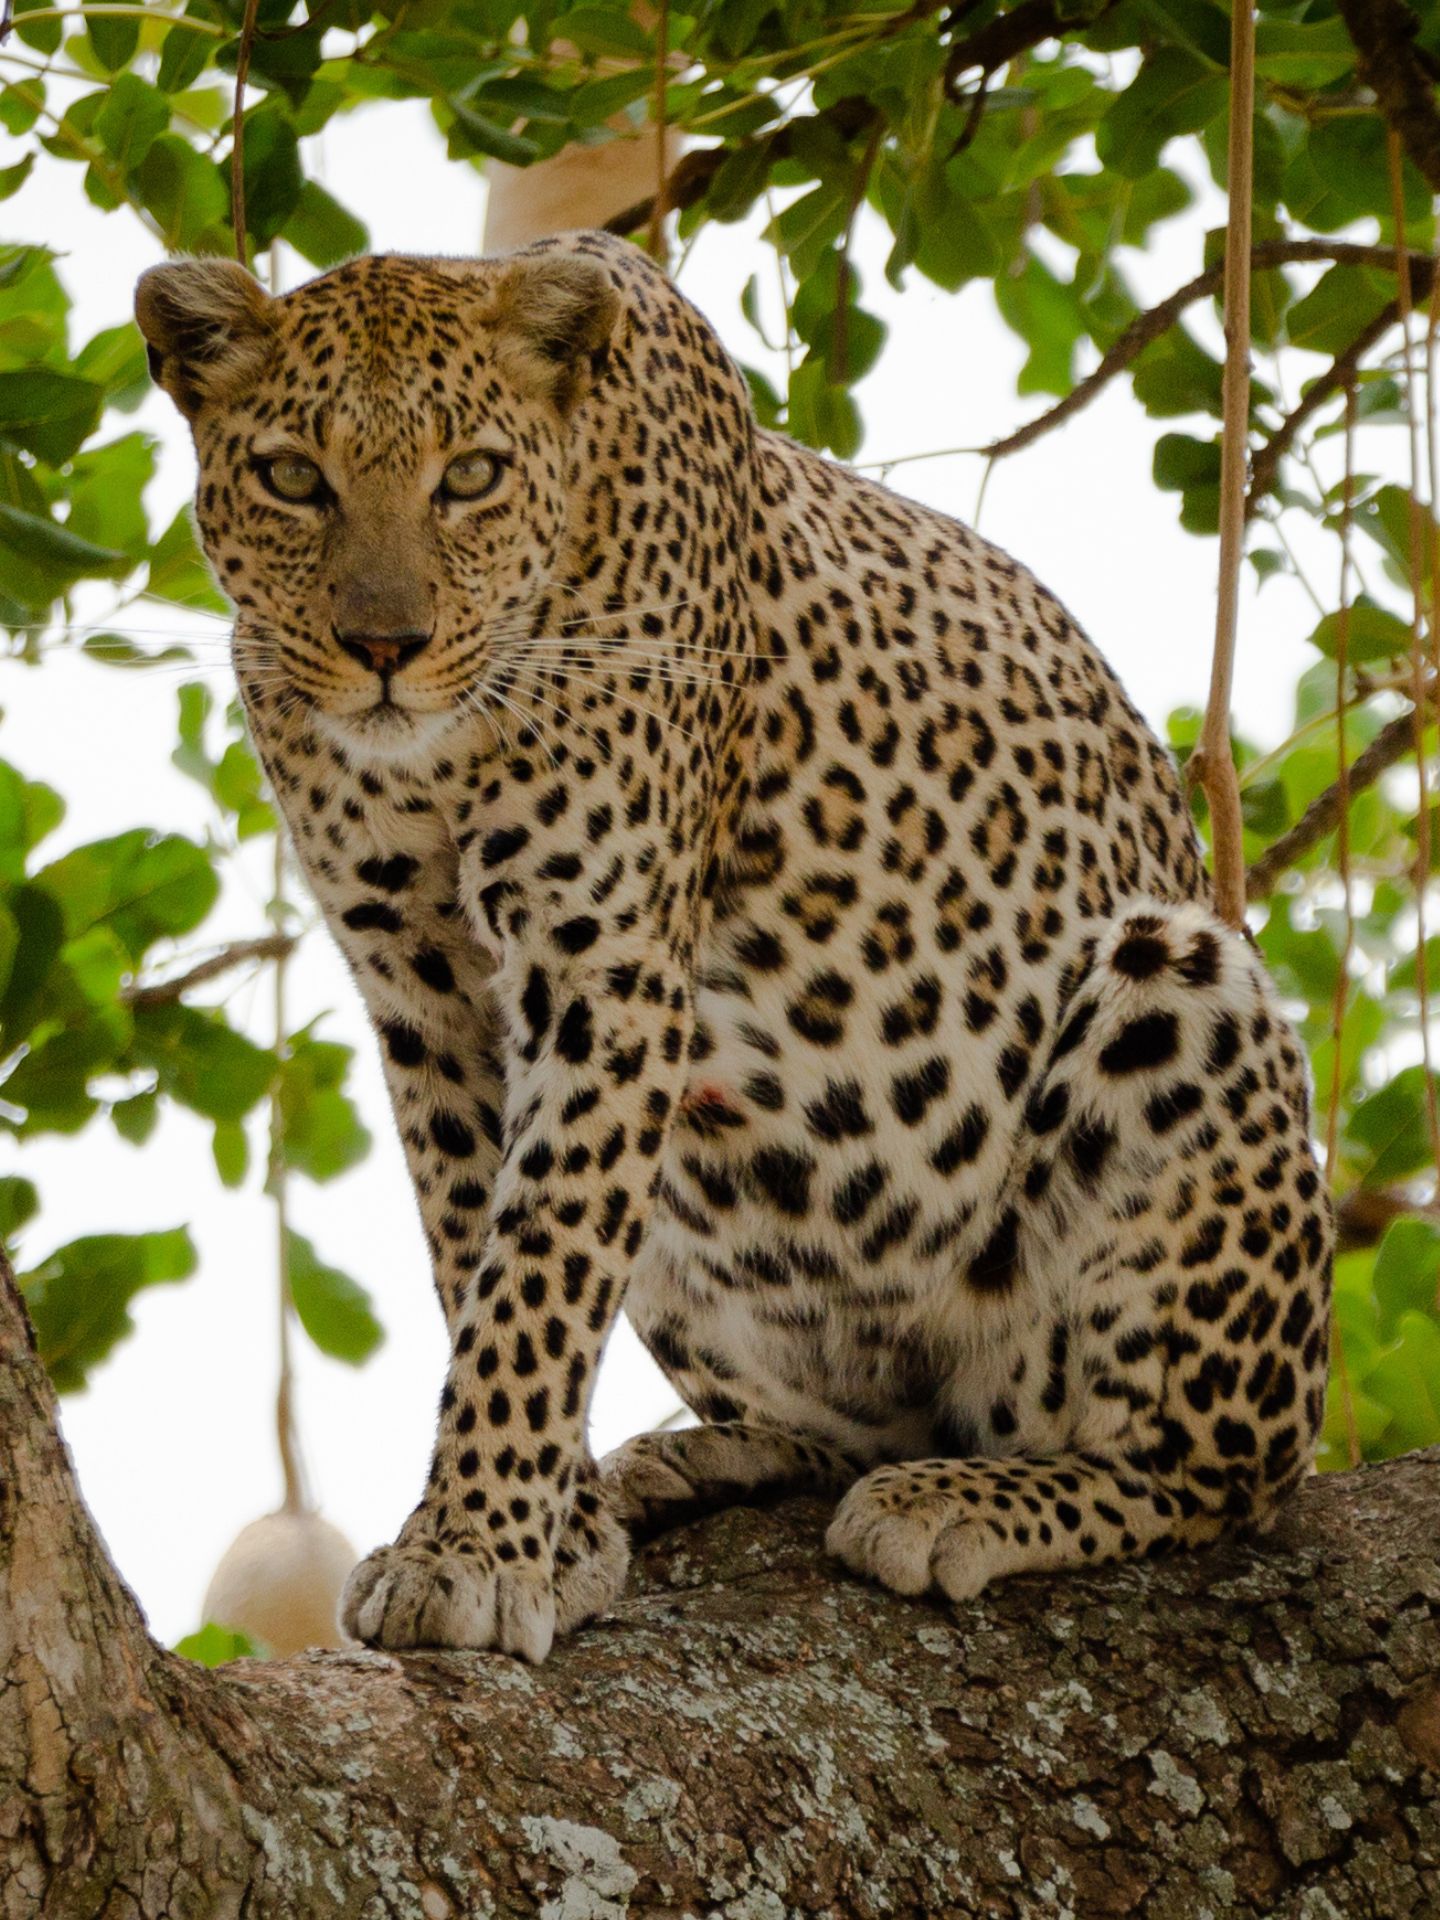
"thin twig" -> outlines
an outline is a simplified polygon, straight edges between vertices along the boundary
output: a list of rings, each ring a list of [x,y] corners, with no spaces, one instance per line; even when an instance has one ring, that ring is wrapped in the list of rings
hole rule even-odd
[[[1432,1064],[1426,918],[1426,896],[1430,880],[1432,842],[1423,696],[1426,679],[1426,661],[1422,632],[1426,613],[1423,571],[1426,550],[1421,521],[1422,472],[1412,330],[1413,308],[1411,265],[1406,247],[1401,141],[1393,125],[1387,132],[1387,155],[1394,223],[1399,316],[1402,330],[1402,359],[1410,459],[1409,557],[1412,591],[1410,632],[1414,701],[1414,745],[1418,784],[1417,843],[1415,882],[1417,996],[1425,1092],[1425,1107],[1433,1169],[1440,1178],[1440,1107]]]
[[[268,1187],[275,1206],[278,1313],[278,1371],[275,1410],[277,1441],[283,1476],[283,1511],[289,1514],[308,1512],[311,1506],[294,1408],[294,1390],[290,1335],[294,1307],[291,1289],[288,1211],[288,1171],[286,1157],[283,1097],[283,1065],[289,1040],[285,991],[287,953],[277,956],[273,974],[274,1045],[277,1067],[270,1102],[271,1136]],[[274,848],[272,909],[278,920],[283,914],[285,899],[284,842],[277,831]]]
[[[297,936],[285,934],[272,934],[235,942],[171,980],[122,988],[118,997],[121,1003],[133,1008],[162,1006],[181,1002],[196,988],[250,962],[283,961],[297,946]]]
[[[1243,928],[1246,902],[1241,801],[1230,736],[1230,704],[1238,626],[1239,582],[1245,544],[1245,498],[1250,396],[1250,291],[1253,154],[1254,16],[1250,0],[1237,0],[1232,9],[1229,148],[1227,170],[1228,207],[1224,291],[1224,321],[1227,346],[1223,393],[1218,604],[1211,679],[1199,751],[1199,774],[1209,806],[1215,903],[1220,917],[1233,928]]]
[[[245,91],[256,29],[259,0],[246,0],[237,54],[232,125],[232,146],[230,159],[232,220],[236,258],[242,266],[247,264],[247,227],[244,170],[244,139]]]
[[[1336,643],[1336,712],[1338,768],[1338,808],[1337,858],[1344,898],[1344,934],[1332,1006],[1331,1030],[1333,1055],[1326,1135],[1326,1184],[1333,1190],[1338,1153],[1339,1114],[1343,1089],[1343,1042],[1348,996],[1350,963],[1354,944],[1354,919],[1349,830],[1350,786],[1346,736],[1348,652],[1351,600],[1351,547],[1353,517],[1356,387],[1352,378],[1346,389],[1345,422],[1345,465],[1342,502],[1340,583]],[[1342,1330],[1337,1318],[1333,1327],[1333,1347],[1351,1468],[1360,1464],[1361,1450],[1353,1392]]]
[[[1189,306],[1220,291],[1224,283],[1224,264],[1218,262],[1193,278],[1165,300],[1134,318],[1107,351],[1097,367],[1052,408],[1012,433],[975,451],[997,459],[1022,450],[1085,407],[1153,342],[1170,329]],[[1321,240],[1298,241],[1263,241],[1251,247],[1251,268],[1257,272],[1288,264],[1354,264],[1394,270],[1394,248]],[[1416,273],[1428,272],[1433,263],[1426,253],[1411,253],[1412,267]]]
[[[667,96],[669,24],[668,0],[659,0],[655,34],[655,72],[653,113],[655,128],[656,191],[650,209],[647,249],[652,259],[663,265],[665,252],[664,220],[667,209]]]
[[[1247,898],[1252,901],[1264,899],[1272,892],[1283,874],[1338,826],[1341,794],[1338,781],[1310,803],[1299,821],[1282,835],[1251,864],[1246,877]],[[1350,798],[1370,787],[1413,750],[1415,719],[1408,711],[1389,722],[1353,762],[1348,773]],[[1428,725],[1433,710],[1436,688],[1433,680],[1426,685],[1425,704]]]

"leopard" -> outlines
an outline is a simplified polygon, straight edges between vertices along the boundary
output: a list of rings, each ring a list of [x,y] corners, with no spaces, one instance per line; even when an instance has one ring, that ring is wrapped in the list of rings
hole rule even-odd
[[[1266,1528],[1311,1467],[1324,1408],[1333,1223],[1313,1144],[1306,1060],[1250,935],[1220,919],[1178,770],[1079,625],[1025,568],[973,530],[757,423],[750,384],[708,320],[641,248],[584,231],[487,258],[359,256],[281,294],[226,259],[173,260],[144,273],[135,300],[152,372],[191,427],[200,542],[234,610],[232,655],[245,715],[294,852],[372,1021],[448,1329],[450,1354],[428,1482],[405,1525],[349,1576],[342,1621],[353,1639],[382,1649],[489,1648],[530,1660],[618,1603],[635,1543],[716,1508],[806,1494],[833,1503],[826,1548],[842,1568],[900,1594],[962,1604],[997,1580],[1151,1557]],[[593,1458],[587,1415],[606,1338],[622,1309],[696,1421]]]

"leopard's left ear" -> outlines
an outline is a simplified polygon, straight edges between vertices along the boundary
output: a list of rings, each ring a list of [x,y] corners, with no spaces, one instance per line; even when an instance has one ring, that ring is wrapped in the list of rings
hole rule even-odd
[[[563,415],[577,407],[603,369],[607,352],[621,312],[622,300],[603,262],[582,254],[552,251],[518,256],[504,266],[494,290],[491,318],[504,367],[520,386],[552,401]]]

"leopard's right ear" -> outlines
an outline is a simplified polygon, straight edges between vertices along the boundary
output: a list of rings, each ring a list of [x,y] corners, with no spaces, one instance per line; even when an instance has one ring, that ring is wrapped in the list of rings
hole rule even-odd
[[[146,341],[151,375],[171,395],[182,413],[192,421],[204,404],[229,399],[260,376],[275,332],[275,301],[242,265],[220,258],[180,260],[148,269],[137,284],[135,307],[137,323]]]

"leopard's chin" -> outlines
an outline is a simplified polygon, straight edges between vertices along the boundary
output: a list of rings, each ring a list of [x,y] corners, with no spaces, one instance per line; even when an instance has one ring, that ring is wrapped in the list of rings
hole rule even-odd
[[[315,718],[321,731],[352,758],[391,765],[410,761],[434,748],[463,718],[460,710],[416,710],[384,700],[354,712],[336,713],[318,707]]]

